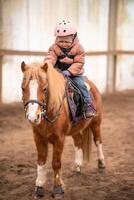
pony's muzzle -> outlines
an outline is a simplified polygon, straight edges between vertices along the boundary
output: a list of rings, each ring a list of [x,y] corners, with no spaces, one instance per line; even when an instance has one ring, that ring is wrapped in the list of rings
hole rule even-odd
[[[27,112],[26,117],[29,121],[30,123],[35,124],[39,124],[41,121],[41,114],[33,115],[32,115],[28,113]]]

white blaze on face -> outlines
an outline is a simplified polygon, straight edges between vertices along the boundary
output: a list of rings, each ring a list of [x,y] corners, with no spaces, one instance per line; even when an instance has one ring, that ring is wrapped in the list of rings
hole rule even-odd
[[[76,165],[77,165],[81,166],[83,162],[83,154],[82,149],[78,149],[78,147],[75,147],[75,161]]]
[[[37,94],[38,84],[36,79],[34,80],[30,80],[29,86],[30,94],[30,100],[37,100]],[[35,122],[33,121],[37,118],[36,113],[38,106],[38,104],[36,103],[31,104],[33,103],[29,103],[28,106],[28,119],[33,122]]]
[[[46,174],[45,169],[45,165],[37,165],[37,173],[36,186],[40,186],[40,187],[44,185],[46,180]]]

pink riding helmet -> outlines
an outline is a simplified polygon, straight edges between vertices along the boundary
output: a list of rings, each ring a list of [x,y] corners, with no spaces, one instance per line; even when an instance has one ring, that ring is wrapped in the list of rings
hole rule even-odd
[[[77,31],[76,28],[73,23],[67,20],[64,20],[56,24],[55,30],[55,34],[56,38],[58,36],[65,36],[72,35],[76,34]]]

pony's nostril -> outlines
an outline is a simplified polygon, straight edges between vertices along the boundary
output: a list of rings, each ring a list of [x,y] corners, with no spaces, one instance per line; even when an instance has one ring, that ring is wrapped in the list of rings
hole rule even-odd
[[[35,122],[38,122],[40,118],[40,114],[37,114],[37,118],[36,118]]]

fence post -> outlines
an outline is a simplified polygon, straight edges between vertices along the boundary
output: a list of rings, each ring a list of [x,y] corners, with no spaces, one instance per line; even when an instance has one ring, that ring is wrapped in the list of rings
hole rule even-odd
[[[3,57],[4,56],[0,55],[0,104],[2,101],[2,67],[3,61]]]
[[[116,37],[117,25],[117,21],[118,15],[117,17],[118,9],[118,1],[116,0],[110,0],[109,3],[109,12],[108,33],[108,51],[112,51],[114,53],[111,55],[109,54],[107,58],[107,79],[106,92],[111,93],[109,92],[114,92],[116,89],[116,68],[117,62],[116,45]]]

